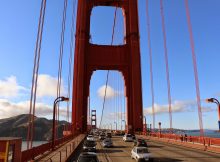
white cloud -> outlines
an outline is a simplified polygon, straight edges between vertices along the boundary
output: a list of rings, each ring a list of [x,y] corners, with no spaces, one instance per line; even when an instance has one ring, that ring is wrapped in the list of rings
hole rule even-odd
[[[28,114],[29,112],[30,103],[29,101],[25,101],[14,103],[16,102],[10,102],[9,100],[5,99],[0,99],[0,119],[14,116],[22,114]],[[52,116],[53,111],[53,107],[54,106],[43,103],[36,103],[35,109],[36,111],[36,116],[45,116]],[[61,107],[60,108],[60,116],[65,117],[66,117],[66,109]]]
[[[197,105],[196,101],[173,101],[175,102],[171,105],[172,111],[173,112],[195,112],[193,111],[197,110]],[[168,105],[164,105],[154,104],[154,106],[155,114],[159,114],[168,113],[169,111],[168,107],[169,107]],[[152,107],[147,107],[149,108],[144,108],[144,112],[145,116],[147,114],[152,114]],[[210,107],[202,107],[202,111],[205,112],[209,112],[214,111],[216,110]]]
[[[4,79],[5,80],[0,80],[0,97],[5,98],[17,97],[19,94],[21,90],[27,90],[27,89],[19,85],[18,86],[17,80],[15,76],[11,76]]]
[[[49,75],[45,74],[40,74],[38,77],[37,95],[38,97],[42,97],[49,96],[56,97],[57,95],[57,77],[53,77]],[[61,86],[61,95],[65,93],[65,89],[62,81],[61,80],[62,85]]]
[[[105,88],[106,90],[106,98],[112,98],[118,94],[117,91],[114,90],[111,86],[107,85],[107,90],[105,85],[103,85],[103,86],[99,88],[97,92],[99,97],[104,98],[105,94]]]

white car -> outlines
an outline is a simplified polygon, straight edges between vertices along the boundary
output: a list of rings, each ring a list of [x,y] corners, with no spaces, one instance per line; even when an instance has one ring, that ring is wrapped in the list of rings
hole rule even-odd
[[[133,138],[131,134],[125,134],[123,137],[123,141],[128,142],[126,141],[131,142],[133,141]]]
[[[143,160],[146,161],[153,161],[153,159],[152,159],[150,154],[147,148],[145,147],[134,147],[131,152],[131,158],[136,160],[137,161]]]
[[[94,135],[88,135],[87,138],[88,141],[95,141],[94,137],[92,136]]]

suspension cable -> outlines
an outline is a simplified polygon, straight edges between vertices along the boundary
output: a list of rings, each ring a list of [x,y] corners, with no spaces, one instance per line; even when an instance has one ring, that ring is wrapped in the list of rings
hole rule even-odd
[[[152,107],[153,123],[153,133],[155,129],[155,115],[154,100],[154,88],[153,73],[152,57],[151,39],[150,24],[149,8],[149,5],[148,0],[146,2],[147,11],[146,9],[147,19],[147,23],[148,39],[148,44],[149,52],[150,68],[150,72],[151,88],[152,103]]]
[[[109,76],[110,69],[109,71],[108,69],[106,77],[105,90],[103,103],[102,110],[101,118],[100,123],[100,128],[101,126],[103,117],[103,113],[105,106],[106,95],[108,82]],[[117,15],[117,11],[118,7],[115,8],[114,16],[114,20],[112,34],[111,45],[113,45],[114,38],[115,32],[115,28]]]
[[[72,79],[73,71],[72,63],[73,57],[74,43],[74,39],[75,23],[75,12],[76,0],[73,0],[73,4],[72,8],[73,6],[72,13],[72,17],[71,32],[71,37],[70,48],[69,63],[68,81],[68,92],[67,97],[70,98],[70,91]],[[69,110],[70,102],[67,102],[67,121],[70,122]]]
[[[46,0],[42,0],[41,3],[40,15],[38,25],[38,30],[36,43],[35,48],[34,65],[33,69],[32,82],[31,92],[30,101],[30,105],[28,123],[27,142],[27,149],[33,148],[32,147],[33,142],[34,126],[35,108],[36,97],[37,87],[38,74],[40,58],[41,50],[42,37],[43,31],[45,14],[46,6]]]
[[[66,14],[68,1],[66,0],[64,0],[63,16],[62,20],[62,24],[61,39],[60,46],[59,61],[58,74],[57,91],[57,97],[60,97],[62,81],[62,68],[63,58],[64,42],[65,33],[66,21]],[[57,109],[56,117],[57,115],[56,132],[55,130],[56,134],[56,138],[57,137],[58,129],[58,127],[57,127],[59,123],[58,124],[59,120],[59,102],[57,105],[56,111]]]
[[[197,98],[198,114],[199,118],[200,134],[201,137],[204,137],[203,122],[202,116],[201,103],[200,93],[199,84],[198,72],[197,68],[197,64],[195,50],[194,40],[193,35],[191,22],[190,13],[189,9],[188,0],[185,0],[185,4],[187,20],[188,27],[190,38],[190,43],[192,56],[194,72],[195,82]]]
[[[170,133],[172,133],[172,110],[171,103],[172,105],[171,96],[170,80],[169,71],[169,66],[168,57],[167,46],[167,42],[165,26],[165,19],[163,6],[163,2],[164,1],[160,0],[160,9],[161,13],[162,25],[163,36],[164,46],[164,54],[165,58],[166,70],[167,86],[168,95],[169,111],[170,128]]]

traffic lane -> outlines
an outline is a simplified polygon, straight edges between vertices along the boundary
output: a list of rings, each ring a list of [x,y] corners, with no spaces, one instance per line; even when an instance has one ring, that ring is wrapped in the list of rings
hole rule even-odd
[[[149,151],[152,152],[152,155],[155,161],[165,162],[168,161],[181,161],[200,162],[215,162],[220,161],[220,154],[213,153],[205,151],[197,150],[180,146],[174,145],[168,143],[158,142],[147,140]]]
[[[122,141],[122,137],[116,137],[114,136],[112,137],[113,145],[115,145],[111,148],[104,148],[101,146],[101,142],[99,142],[98,147],[97,154],[100,161],[105,162],[107,161],[112,162],[132,162],[136,161],[131,159],[131,154],[130,154],[132,147],[132,143],[128,144],[124,144],[126,143]]]

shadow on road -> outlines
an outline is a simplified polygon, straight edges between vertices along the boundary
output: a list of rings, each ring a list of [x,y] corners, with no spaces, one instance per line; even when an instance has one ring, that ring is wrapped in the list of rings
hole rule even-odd
[[[153,158],[153,161],[156,162],[178,162],[183,161],[183,160],[171,158]]]
[[[101,150],[97,150],[97,153],[119,153],[124,151],[122,150],[115,150],[105,149],[103,150],[102,148]]]
[[[114,146],[114,148],[128,148],[125,146]]]
[[[165,146],[152,145],[148,145],[149,148],[163,148]]]

